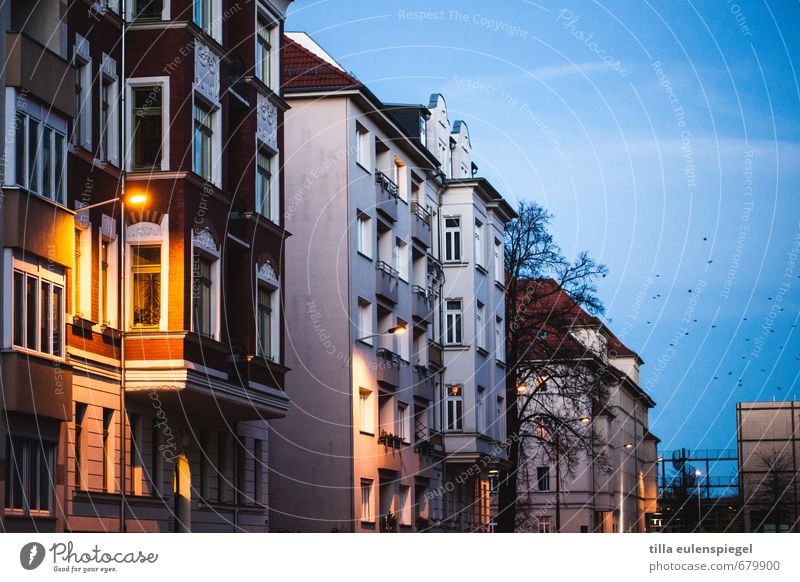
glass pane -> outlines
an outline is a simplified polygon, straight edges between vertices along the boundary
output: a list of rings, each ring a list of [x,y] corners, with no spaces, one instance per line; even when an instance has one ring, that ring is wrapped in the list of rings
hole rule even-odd
[[[55,137],[54,170],[55,178],[55,200],[63,204],[65,202],[63,194],[64,170],[64,136],[56,132]]]
[[[136,18],[149,19],[161,19],[162,15],[162,8],[163,0],[137,0],[134,13]]]
[[[38,281],[34,278],[30,277],[26,277],[26,338],[25,347],[32,349],[37,349],[36,335],[37,329],[37,309]]]
[[[17,111],[15,122],[15,134],[16,146],[15,151],[16,183],[21,186],[27,187],[25,156],[26,149],[25,144],[26,127],[25,124],[27,117]]]
[[[134,273],[133,278],[133,319],[134,325],[151,326],[155,326],[159,325],[160,319],[160,273]]]
[[[42,194],[48,198],[53,198],[53,191],[52,186],[54,181],[52,174],[54,167],[52,156],[52,147],[53,133],[52,129],[45,127],[43,130],[43,144],[42,167]]]
[[[23,332],[24,328],[25,310],[25,296],[24,285],[25,277],[23,273],[16,271],[14,273],[13,302],[13,320],[14,324],[13,339],[13,343],[17,345],[24,345],[24,336]]]
[[[134,89],[134,115],[133,142],[134,158],[133,163],[135,168],[153,168],[159,166],[161,162],[162,128],[162,102],[161,90],[160,86]]]
[[[52,305],[53,345],[53,355],[62,355],[62,341],[63,319],[62,313],[64,309],[63,304],[63,288],[54,285],[52,289]]]
[[[51,483],[53,478],[52,471],[53,446],[48,443],[43,443],[41,448],[37,447],[39,468],[38,471],[38,500],[37,509],[44,510],[49,510],[51,505],[51,493],[52,487]]]
[[[132,248],[133,258],[133,267],[141,267],[152,266],[156,267],[160,266],[161,250],[159,246],[135,246]]]
[[[50,303],[50,284],[43,281],[41,284],[40,311],[40,318],[39,322],[40,328],[40,350],[45,353],[51,353],[51,325],[52,323],[49,311]]]
[[[39,193],[38,165],[39,163],[38,157],[39,139],[39,123],[32,119],[29,119],[28,128],[28,154],[29,176],[29,189]]]

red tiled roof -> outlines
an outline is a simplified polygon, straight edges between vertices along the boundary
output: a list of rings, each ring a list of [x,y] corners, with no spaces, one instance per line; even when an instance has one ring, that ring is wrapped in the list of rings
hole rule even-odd
[[[286,36],[283,36],[282,49],[282,77],[284,89],[299,89],[344,87],[358,87],[362,84],[351,75],[338,68]]]

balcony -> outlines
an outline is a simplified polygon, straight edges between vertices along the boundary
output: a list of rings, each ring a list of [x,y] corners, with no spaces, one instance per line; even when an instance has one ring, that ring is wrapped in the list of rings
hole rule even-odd
[[[412,314],[414,318],[429,325],[433,322],[432,299],[432,294],[430,290],[415,284],[412,288]]]
[[[378,260],[376,264],[376,295],[393,304],[396,304],[398,300],[398,271],[383,261]]]
[[[440,370],[443,369],[443,351],[441,346],[437,343],[433,342],[429,342],[428,347],[428,357],[429,367]]]
[[[377,361],[376,380],[380,383],[388,385],[396,388],[399,384],[399,372],[401,360],[399,355],[385,348],[381,348],[377,350]]]
[[[434,387],[433,374],[431,370],[424,366],[416,365],[413,369],[413,390],[414,396],[418,396],[429,401],[433,401],[434,393]]]
[[[74,77],[71,65],[63,58],[25,34],[10,32],[6,33],[5,48],[6,52],[5,63],[6,85],[23,88],[39,99],[55,108],[65,115],[72,116],[75,110],[75,93],[73,83],[64,81]]]
[[[423,205],[417,202],[412,202],[411,207],[412,220],[411,223],[411,230],[412,238],[427,249],[431,247],[432,234],[431,225],[431,214]]]
[[[397,185],[388,176],[377,170],[375,175],[376,185],[376,209],[392,222],[396,222],[398,217],[398,196],[399,190]]]

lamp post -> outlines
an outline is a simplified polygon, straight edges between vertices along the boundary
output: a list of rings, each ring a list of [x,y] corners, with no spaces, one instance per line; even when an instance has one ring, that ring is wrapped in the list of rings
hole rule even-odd
[[[126,415],[124,394],[125,390],[125,357],[124,353],[125,341],[125,307],[126,299],[125,276],[126,267],[125,232],[125,207],[126,199],[129,204],[137,206],[144,205],[148,199],[147,194],[142,192],[133,194],[126,197],[124,193],[124,180],[123,183],[123,194],[114,198],[78,208],[77,213],[84,212],[96,208],[119,202],[121,207],[120,228],[120,255],[119,286],[118,325],[120,329],[120,393],[119,397],[120,417],[120,460],[119,464],[120,472],[120,532],[124,532],[126,527],[125,522],[125,503],[126,467],[125,463],[126,451],[125,429],[126,425]]]
[[[619,472],[620,472],[620,485],[619,520],[618,533],[625,533],[624,522],[624,507],[626,495],[625,490],[625,481],[624,476],[625,460],[622,460]],[[634,443],[629,441],[619,448],[620,452],[624,449],[631,451],[634,447]],[[627,454],[630,456],[630,452]]]
[[[381,332],[357,338],[356,341],[362,341],[376,337],[380,337],[388,335],[401,335],[407,331],[407,324],[399,324],[399,325],[389,328],[385,332]]]

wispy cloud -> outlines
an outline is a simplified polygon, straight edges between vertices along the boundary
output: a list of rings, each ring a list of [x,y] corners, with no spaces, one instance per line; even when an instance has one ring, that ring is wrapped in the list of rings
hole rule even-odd
[[[572,64],[543,67],[531,70],[530,74],[541,79],[546,80],[578,75],[587,76],[594,74],[611,72],[610,68],[604,63],[570,63]]]

